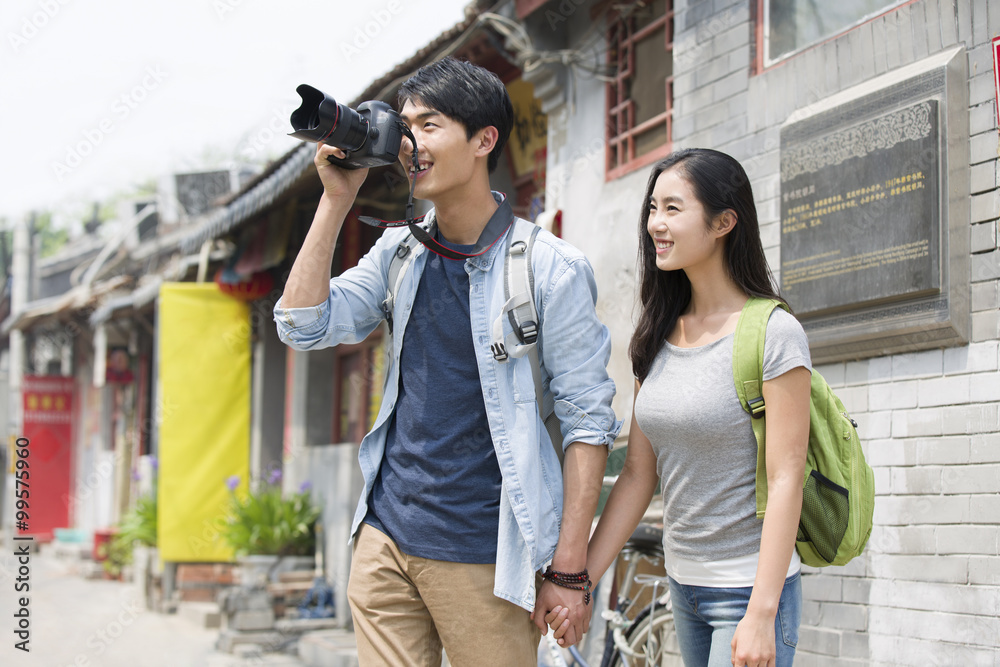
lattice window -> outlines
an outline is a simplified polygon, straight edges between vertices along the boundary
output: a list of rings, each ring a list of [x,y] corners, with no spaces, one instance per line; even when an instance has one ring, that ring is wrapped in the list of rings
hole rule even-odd
[[[608,62],[616,73],[613,81],[607,85],[607,154],[606,173],[609,180],[652,163],[670,152],[672,135],[673,53],[673,9],[671,0],[654,0],[618,9],[610,18],[608,36]]]

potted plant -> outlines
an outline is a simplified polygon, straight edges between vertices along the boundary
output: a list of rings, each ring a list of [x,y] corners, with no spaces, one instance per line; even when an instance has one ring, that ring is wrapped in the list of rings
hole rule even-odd
[[[237,492],[241,479],[237,476],[230,477],[226,483],[230,492],[229,518],[222,532],[223,537],[234,550],[240,569],[241,584],[262,586],[282,571],[312,566],[315,549],[315,527],[320,511],[312,497],[308,483],[303,484],[297,493],[283,494],[281,487],[281,471],[275,469],[265,481],[258,481],[246,495]]]
[[[150,562],[154,556],[157,542],[157,504],[155,492],[139,496],[134,507],[127,512],[114,530],[107,544],[102,546],[102,565],[109,578],[121,579],[126,568],[134,563],[136,567],[136,579],[142,578],[141,584],[148,600],[145,580],[150,572]]]

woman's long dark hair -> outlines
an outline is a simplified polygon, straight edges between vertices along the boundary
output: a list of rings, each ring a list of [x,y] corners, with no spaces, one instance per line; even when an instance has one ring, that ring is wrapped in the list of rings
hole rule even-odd
[[[685,149],[671,154],[653,166],[642,203],[638,230],[641,316],[630,342],[629,353],[635,377],[644,382],[655,357],[691,300],[691,285],[684,270],[661,271],[656,265],[655,247],[647,229],[652,193],[660,174],[673,167],[687,180],[706,212],[708,226],[722,211],[731,210],[736,214],[737,223],[725,239],[725,258],[729,276],[747,295],[781,299],[774,288],[760,238],[756,208],[749,178],[737,160],[721,152],[708,149]]]

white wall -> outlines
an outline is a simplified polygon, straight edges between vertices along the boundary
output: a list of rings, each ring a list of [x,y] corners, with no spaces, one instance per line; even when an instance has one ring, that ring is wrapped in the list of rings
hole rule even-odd
[[[74,425],[70,495],[63,501],[69,504],[70,520],[74,528],[91,533],[95,530],[109,528],[116,519],[114,511],[115,481],[121,462],[114,451],[107,448],[108,427],[103,423],[108,413],[105,405],[111,400],[110,387],[91,389],[93,373],[91,364],[83,364],[76,370],[76,399],[79,403],[79,410],[74,411],[80,417]]]
[[[599,286],[598,315],[610,328],[612,340],[612,357],[608,370],[616,382],[617,392],[614,403],[616,414],[626,422],[619,442],[626,440],[632,401],[633,387],[631,368],[627,358],[627,350],[635,315],[635,296],[638,211],[649,170],[640,170],[605,185],[604,83],[595,77],[578,72],[566,87],[566,103],[549,113],[548,154],[546,181],[546,209],[561,209],[563,238],[584,252],[592,264]],[[572,35],[581,35],[591,28],[589,9],[583,6],[566,16]]]

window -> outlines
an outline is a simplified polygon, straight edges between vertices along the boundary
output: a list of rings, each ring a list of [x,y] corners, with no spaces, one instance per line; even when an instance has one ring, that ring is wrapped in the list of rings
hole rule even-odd
[[[367,379],[364,371],[369,350],[363,348],[339,355],[337,378],[338,385],[337,390],[338,397],[337,406],[339,412],[334,430],[334,442],[359,442],[358,434],[367,415]]]
[[[760,65],[767,67],[803,49],[839,34],[850,28],[911,0],[838,0],[834,2],[818,2],[814,0],[759,0],[759,16],[763,16],[760,51],[762,55]]]
[[[337,348],[324,348],[303,353],[293,352],[289,357],[291,363],[304,364],[299,369],[304,370],[306,385],[304,396],[294,388],[286,394],[286,401],[305,400],[305,441],[308,446],[321,446],[335,442],[332,429],[331,410],[335,393],[333,380],[336,363]],[[286,415],[286,423],[290,428],[295,420],[290,408]]]
[[[611,17],[608,35],[608,61],[615,72],[614,80],[607,85],[607,178],[612,179],[649,164],[668,154],[670,149],[672,112],[673,12],[671,0],[655,0],[651,2],[630,4]]]
[[[381,402],[385,371],[385,351],[382,344],[381,330],[377,330],[359,345],[339,345],[335,364],[334,387],[333,443],[359,442],[374,424]]]

